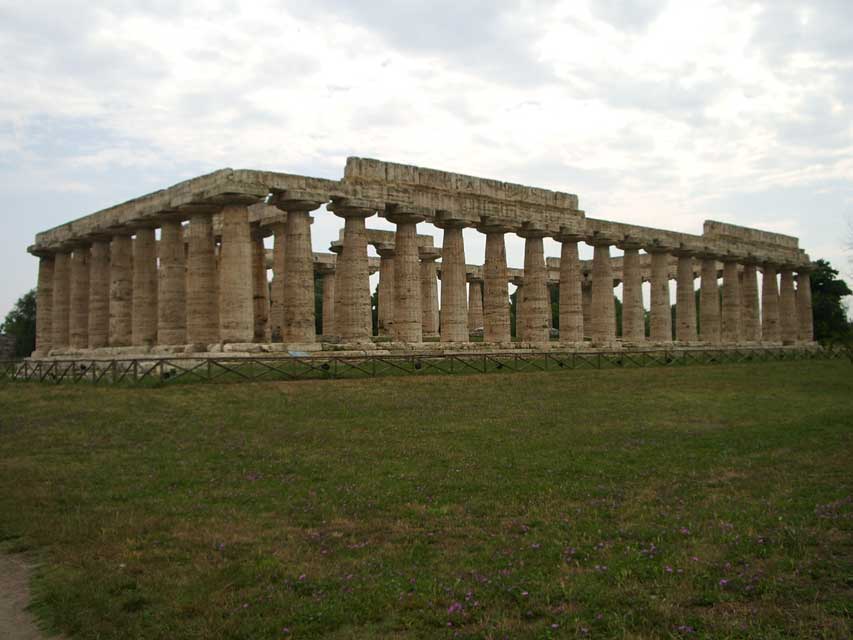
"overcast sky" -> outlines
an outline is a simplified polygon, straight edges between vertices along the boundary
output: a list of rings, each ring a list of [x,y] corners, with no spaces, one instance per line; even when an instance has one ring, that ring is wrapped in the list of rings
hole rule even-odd
[[[655,2],[650,0],[577,2],[482,0],[299,0],[274,2],[149,0],[0,2],[0,318],[36,280],[36,260],[24,252],[37,231],[221,167],[267,169],[340,179],[347,155],[374,157],[573,192],[589,216],[699,233],[706,218],[796,235],[812,258],[826,258],[849,275],[846,247],[853,204],[853,1]],[[337,218],[321,213],[313,229],[315,250],[326,250],[341,224]],[[472,230],[466,232],[468,262],[483,261],[483,238]],[[522,266],[522,241],[512,236],[508,244],[510,266]],[[547,255],[560,255],[556,244],[548,241]],[[391,227],[373,217],[369,226]],[[422,224],[421,233],[441,231]]]

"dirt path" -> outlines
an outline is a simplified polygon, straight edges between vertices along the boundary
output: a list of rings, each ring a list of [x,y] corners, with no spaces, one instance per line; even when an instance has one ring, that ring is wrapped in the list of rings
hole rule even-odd
[[[0,637],[4,640],[43,640],[47,637],[36,626],[33,618],[25,609],[29,603],[30,595],[29,589],[30,567],[20,555],[7,555],[0,552]]]

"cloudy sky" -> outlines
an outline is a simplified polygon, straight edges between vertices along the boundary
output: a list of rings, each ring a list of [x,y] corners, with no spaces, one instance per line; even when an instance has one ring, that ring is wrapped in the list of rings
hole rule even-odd
[[[574,192],[589,215],[701,234],[702,220],[715,219],[796,235],[813,258],[826,258],[849,275],[846,247],[853,210],[853,7],[851,0],[787,2],[604,0],[585,2],[482,0],[284,0],[278,1],[78,0],[12,2],[0,0],[0,247],[0,318],[36,280],[36,261],[24,252],[37,231],[205,172],[224,167],[279,170],[339,179],[347,155],[374,157]],[[315,250],[325,250],[340,225],[332,215],[319,215],[314,228]],[[483,239],[473,230],[466,235],[469,262],[483,262]],[[513,236],[508,245],[511,266],[522,266],[522,242]],[[548,255],[558,255],[556,244],[547,245]]]

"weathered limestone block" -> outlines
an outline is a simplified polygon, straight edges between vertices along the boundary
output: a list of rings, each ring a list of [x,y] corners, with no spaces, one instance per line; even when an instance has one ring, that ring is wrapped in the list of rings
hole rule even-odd
[[[311,246],[311,217],[308,212],[318,207],[315,203],[310,203],[310,209],[287,209],[284,275],[282,342],[287,343],[313,343],[316,338],[314,296],[314,281],[313,254]],[[336,309],[336,315],[340,315],[340,309]]]
[[[796,303],[796,299],[792,269],[787,266],[783,266],[780,271],[780,315],[781,335],[783,344],[787,345],[796,343],[798,335],[798,321]]]
[[[762,337],[764,342],[773,343],[781,343],[781,335],[778,285],[777,280],[777,268],[775,264],[765,263],[763,267],[762,292]]]
[[[157,326],[158,310],[157,287],[157,265],[155,228],[145,227],[137,229],[133,244],[133,292],[132,341],[133,346],[154,346],[157,341]]]
[[[95,349],[105,348],[109,346],[110,306],[110,243],[105,240],[96,240],[91,246],[90,269],[90,277],[88,331],[89,349]]]
[[[509,304],[505,239],[505,232],[501,230],[486,230],[486,240],[484,274],[484,343],[507,343],[511,342],[510,327]]]
[[[70,305],[71,255],[66,252],[58,252],[55,256],[52,313],[52,349],[60,349],[67,348],[70,343]]]
[[[624,253],[623,262],[623,297],[622,320],[622,338],[623,342],[637,343],[645,341],[645,330],[644,311],[642,293],[642,275],[640,265],[639,244],[622,244]]]
[[[804,268],[798,270],[797,277],[797,301],[798,325],[798,338],[800,342],[810,343],[814,341],[813,316],[812,296],[809,271]]]
[[[741,325],[740,320],[741,310],[738,262],[733,259],[724,259],[724,269],[722,299],[722,342],[729,344],[735,344],[741,341]]]
[[[748,342],[761,342],[761,326],[756,262],[750,261],[745,263],[742,275],[742,286],[741,293],[743,304],[741,317],[742,321],[742,338]]]
[[[75,349],[88,349],[89,292],[90,268],[90,246],[75,246],[71,259],[70,294],[70,325],[69,329],[70,337],[70,346]]]
[[[651,280],[650,339],[657,343],[670,343],[672,339],[672,319],[670,305],[669,276],[668,270],[669,252],[664,250],[651,250]]]
[[[117,235],[112,238],[110,249],[110,292],[109,315],[109,345],[113,348],[130,347],[132,340],[133,295],[133,249],[132,240],[129,235]]]
[[[55,259],[53,255],[44,255],[39,258],[38,282],[37,290],[36,347],[35,355],[45,355],[50,351],[53,339],[52,330],[54,271]]]
[[[252,260],[253,294],[254,340],[257,344],[268,342],[268,330],[270,311],[270,303],[269,296],[270,288],[267,276],[266,253],[263,234],[256,228],[252,233]]]
[[[442,254],[441,303],[440,325],[441,341],[446,342],[466,342],[469,338],[467,323],[466,269],[463,232],[463,227],[459,224],[443,223],[444,230]]]
[[[694,342],[697,338],[694,281],[693,258],[691,253],[681,253],[678,257],[676,304],[676,319],[677,323],[676,330],[676,337],[679,342]]]
[[[470,334],[484,329],[483,287],[483,279],[476,277],[470,277],[468,284],[468,329]]]
[[[184,345],[187,341],[187,295],[186,252],[183,236],[183,228],[179,219],[164,221],[161,230],[161,238],[159,250],[158,330],[158,344],[163,345]]]
[[[716,256],[703,255],[702,262],[700,300],[700,311],[701,315],[700,330],[700,336],[702,341],[709,344],[719,344],[721,339],[721,322],[717,264]]]
[[[394,306],[394,259],[395,253],[393,246],[383,245],[376,248],[380,256],[380,271],[378,287],[378,335],[383,336],[393,336]]]
[[[196,214],[191,217],[189,228],[187,308],[187,339],[190,344],[199,345],[215,344],[219,342],[219,315],[216,252],[212,216],[208,214]]]
[[[548,317],[550,313],[550,305],[547,286],[547,273],[544,256],[543,234],[535,231],[522,231],[518,234],[525,238],[524,270],[525,274],[520,301],[522,312],[522,322],[516,326],[519,339],[523,342],[538,344],[549,343],[549,336]]]
[[[394,309],[394,339],[401,342],[414,343],[422,343],[421,281],[417,242],[416,224],[422,220],[421,216],[415,214],[398,212],[387,216],[389,220],[397,225],[395,240],[394,277],[395,290]],[[463,284],[464,282],[464,260],[463,262]]]
[[[439,337],[439,311],[436,260],[441,256],[440,252],[427,247],[419,247],[421,278],[422,312],[422,330],[424,338],[434,338]]]

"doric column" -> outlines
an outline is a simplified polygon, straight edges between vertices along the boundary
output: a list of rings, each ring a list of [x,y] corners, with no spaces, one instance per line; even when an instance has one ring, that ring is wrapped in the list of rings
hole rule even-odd
[[[735,344],[741,341],[740,311],[741,313],[738,261],[735,257],[728,255],[723,258],[724,264],[722,302],[722,342],[729,344]]]
[[[769,343],[781,343],[781,335],[778,285],[777,280],[777,265],[766,261],[763,266],[762,291],[762,341]]]
[[[562,343],[579,343],[583,341],[584,329],[584,320],[582,306],[582,278],[578,253],[578,243],[583,237],[574,233],[561,233],[554,238],[561,244],[559,295],[559,338]]]
[[[162,223],[159,250],[157,344],[171,346],[187,344],[187,295],[186,250],[182,223],[180,218],[166,220]]]
[[[593,314],[592,277],[590,273],[589,278],[583,280],[581,289],[582,297],[583,327],[585,339],[592,339],[593,323]]]
[[[525,316],[523,303],[524,299],[523,292],[524,280],[523,276],[515,276],[510,279],[510,283],[516,287],[515,294],[515,301],[516,305],[515,310],[515,337],[519,340],[521,339],[522,327],[526,326],[527,320]]]
[[[798,323],[795,292],[794,288],[793,269],[792,265],[783,265],[780,270],[780,318],[781,336],[783,344],[787,345],[796,343],[798,335]]]
[[[269,282],[267,276],[266,251],[264,243],[264,232],[260,227],[256,227],[251,230],[252,252],[253,301],[254,339],[255,343],[263,343],[267,341],[270,311],[269,290]]]
[[[282,342],[287,343],[312,343],[316,340],[314,271],[311,232],[312,219],[309,213],[322,205],[323,199],[319,194],[316,199],[280,197],[274,201],[276,206],[287,212],[282,302],[283,300]],[[337,282],[336,289],[342,287],[341,282]],[[335,314],[339,317],[340,309],[336,308]]]
[[[248,343],[253,341],[255,336],[254,318],[253,269],[253,246],[247,206],[243,205],[228,205],[222,211],[222,239],[220,249],[219,280],[219,304],[220,338],[223,343]]]
[[[761,342],[761,326],[757,272],[758,261],[755,257],[751,256],[744,260],[741,284],[741,296],[743,304],[741,313],[742,329],[742,339],[748,342]]]
[[[416,224],[424,219],[422,214],[408,207],[398,206],[386,214],[386,218],[396,225],[395,244],[394,280],[395,290],[393,336],[396,341],[408,343],[421,343],[422,339],[421,278],[418,252]]]
[[[700,339],[707,344],[719,344],[721,339],[721,321],[717,263],[717,254],[705,252],[701,254],[702,261],[701,270],[700,311]]]
[[[54,274],[55,257],[51,254],[40,254],[39,261],[38,282],[36,308],[37,313],[36,322],[36,350],[33,355],[47,355],[51,349],[53,337],[52,329]]]
[[[484,267],[484,343],[511,343],[510,324],[510,313],[507,279],[507,268],[505,242],[505,234],[509,228],[501,225],[485,225],[480,227],[480,231],[486,234],[485,262]],[[442,271],[442,280],[445,278]]]
[[[669,263],[671,248],[658,244],[654,244],[647,247],[647,251],[651,256],[651,276],[650,281],[651,287],[650,310],[650,338],[653,342],[666,344],[672,342],[672,322],[669,285]]]
[[[805,343],[810,343],[814,341],[813,317],[812,296],[810,281],[810,277],[811,265],[804,265],[797,268],[797,290],[796,295],[797,299],[798,329],[798,341]]]
[[[483,279],[478,275],[469,275],[468,280],[468,327],[469,335],[474,331],[484,330],[483,284]]]
[[[696,251],[682,247],[672,252],[678,257],[677,270],[676,315],[676,337],[679,342],[688,343],[697,341],[693,257]]]
[[[93,240],[91,248],[90,262],[88,334],[89,348],[96,349],[109,346],[110,306],[110,241],[102,239]]]
[[[158,303],[157,294],[157,245],[154,227],[139,227],[136,232],[133,242],[133,304],[132,327],[132,345],[136,347],[149,347],[156,344],[157,336]]]
[[[66,349],[70,343],[70,310],[71,254],[65,250],[57,253],[55,257],[52,313],[52,349]]]
[[[613,293],[613,275],[610,252],[610,247],[615,243],[615,239],[596,233],[585,241],[594,247],[592,273],[591,308],[591,329],[590,334],[593,342],[603,345],[612,344],[616,339],[615,304]]]
[[[126,234],[114,236],[111,241],[110,250],[110,291],[109,314],[109,347],[126,347],[131,345],[132,339],[133,293],[133,244],[129,230]]]
[[[187,339],[188,343],[205,346],[219,342],[219,323],[216,251],[211,214],[201,213],[192,215],[188,232],[189,244],[188,248]]]
[[[336,263],[335,310],[336,334],[346,343],[369,342],[372,334],[372,323],[365,323],[370,317],[370,290],[367,248],[368,242],[365,219],[375,214],[377,207],[366,201],[345,198],[330,205],[329,209],[344,220],[343,246]]]
[[[464,222],[457,220],[437,220],[436,225],[444,229],[442,249],[442,258],[440,332],[442,342],[463,342],[469,340],[467,320],[466,267],[463,233]]]
[[[421,277],[422,315],[422,331],[425,338],[439,338],[439,314],[436,261],[441,256],[441,252],[432,247],[421,246],[419,250]]]
[[[273,260],[273,277],[270,289],[271,306],[270,315],[270,334],[272,342],[281,342],[281,331],[283,320],[283,305],[282,298],[284,287],[284,248],[286,228],[286,222],[282,221],[274,223],[271,227],[274,237]],[[282,213],[283,219],[286,218],[286,214]]]
[[[323,301],[322,304],[322,329],[324,337],[335,336],[335,321],[336,269],[333,267],[326,267],[322,272]]]
[[[69,328],[70,346],[76,349],[88,349],[89,289],[90,275],[89,271],[90,255],[90,245],[75,245],[71,259]]]
[[[547,285],[547,271],[544,254],[544,246],[543,239],[546,234],[545,230],[526,225],[516,233],[525,240],[524,267],[524,283],[520,292],[521,298],[518,302],[522,308],[522,321],[519,325],[517,317],[517,334],[520,341],[532,343],[548,343],[550,338],[548,323],[548,316],[550,312],[550,304]]]
[[[628,343],[640,343],[645,341],[645,327],[644,310],[642,294],[642,274],[640,263],[639,250],[642,246],[641,242],[632,238],[627,238],[617,245],[624,251],[623,262],[622,326],[622,341]]]
[[[391,337],[394,317],[394,259],[395,253],[393,244],[387,243],[376,243],[375,248],[380,257],[380,265],[378,289],[378,307],[377,311],[378,335]]]

